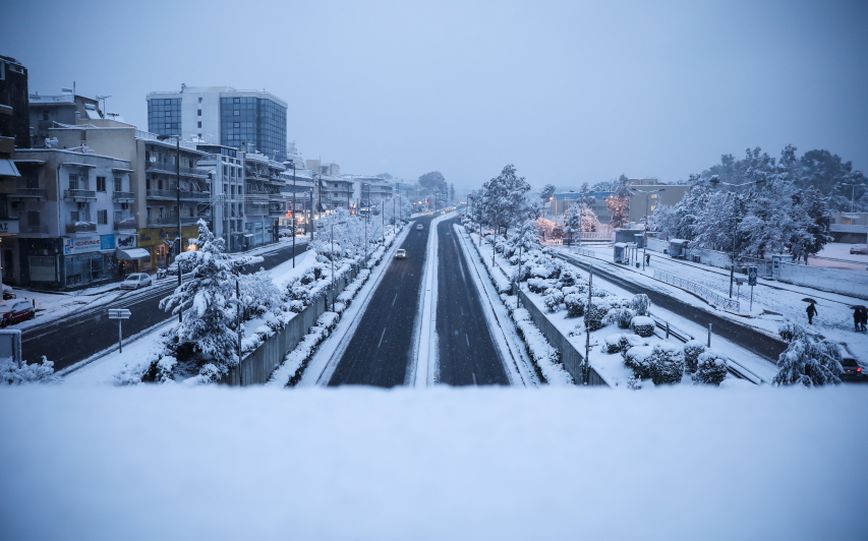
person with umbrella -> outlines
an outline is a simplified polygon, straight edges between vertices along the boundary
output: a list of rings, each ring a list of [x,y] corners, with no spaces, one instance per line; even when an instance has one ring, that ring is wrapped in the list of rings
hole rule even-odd
[[[854,310],[853,316],[855,331],[858,332],[866,332],[866,323],[868,323],[868,309],[863,305],[855,305],[850,307]]]
[[[817,314],[816,304],[816,300],[809,298],[805,298],[802,300],[808,303],[808,305],[806,309],[806,313],[808,318],[808,323],[812,325],[813,319]]]

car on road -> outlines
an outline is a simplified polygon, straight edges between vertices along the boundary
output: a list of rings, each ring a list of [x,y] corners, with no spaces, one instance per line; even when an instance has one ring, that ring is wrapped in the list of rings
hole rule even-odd
[[[423,224],[420,223],[416,225],[416,230],[423,230],[424,228]]]
[[[401,248],[396,250],[395,257],[397,259],[405,259],[407,254],[406,255],[406,250]]]
[[[21,322],[35,317],[35,308],[32,301],[23,299],[18,301],[0,303],[0,327],[5,327],[9,325]]]
[[[12,299],[16,297],[16,295],[12,288],[6,285],[2,285],[2,299],[4,300],[8,300]]]
[[[863,381],[864,375],[862,367],[854,358],[849,358],[845,357],[840,361],[843,371],[841,378],[842,381],[851,381],[849,382]]]
[[[861,245],[855,245],[850,248],[849,253],[852,254],[868,255],[868,244],[863,244]]]
[[[123,280],[120,285],[120,289],[127,289],[134,290],[143,287],[147,287],[152,285],[152,279],[147,273],[132,273]]]

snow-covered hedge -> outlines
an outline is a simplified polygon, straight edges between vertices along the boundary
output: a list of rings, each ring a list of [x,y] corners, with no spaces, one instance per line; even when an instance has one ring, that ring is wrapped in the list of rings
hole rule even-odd
[[[632,321],[636,313],[632,309],[624,307],[615,307],[608,312],[606,316],[606,322],[616,324],[621,329],[629,329]]]
[[[568,293],[564,295],[563,301],[566,307],[568,317],[580,317],[584,315],[585,311],[585,303],[584,296],[579,293]]]
[[[630,324],[636,334],[643,337],[649,337],[654,334],[655,324],[653,318],[646,316],[637,316],[632,319],[631,324]]]
[[[622,353],[622,355],[628,350],[633,347],[647,345],[641,338],[633,334],[619,333],[608,335],[604,338],[603,352],[611,354],[616,353]]]
[[[53,361],[48,361],[44,355],[40,363],[32,363],[22,362],[20,365],[10,358],[0,358],[0,384],[7,385],[16,385],[30,383],[58,383],[60,380],[54,373]]]
[[[667,344],[655,344],[651,346],[635,346],[628,349],[623,354],[625,364],[632,369],[636,378],[641,379],[651,379],[655,384],[670,384],[680,382],[683,374],[683,359],[680,351],[674,346]]]
[[[686,372],[691,373],[691,374],[696,372],[698,364],[699,356],[706,351],[706,346],[700,342],[694,341],[689,341],[683,345],[683,354]]]
[[[543,301],[549,312],[555,313],[559,311],[564,299],[563,293],[559,288],[553,287],[545,291],[543,295]]]
[[[649,297],[645,294],[640,293],[633,296],[631,303],[631,307],[635,314],[641,316],[647,316],[650,305],[650,301]]]
[[[527,310],[520,308],[516,308],[510,311],[511,316],[515,323],[519,334],[526,344],[527,350],[535,365],[547,383],[554,384],[571,384],[573,379],[561,364],[559,352],[549,344],[545,337],[533,323]]]
[[[692,375],[695,383],[718,385],[726,378],[727,372],[727,364],[724,358],[711,351],[705,351],[698,355],[696,372]]]

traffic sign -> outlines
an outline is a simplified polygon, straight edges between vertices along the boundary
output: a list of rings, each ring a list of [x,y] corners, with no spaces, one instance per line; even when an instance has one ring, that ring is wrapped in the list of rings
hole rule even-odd
[[[108,319],[113,320],[117,319],[120,320],[129,319],[131,316],[131,311],[128,309],[108,309]]]
[[[751,286],[755,286],[757,283],[758,267],[754,266],[750,266],[748,269],[748,284]]]

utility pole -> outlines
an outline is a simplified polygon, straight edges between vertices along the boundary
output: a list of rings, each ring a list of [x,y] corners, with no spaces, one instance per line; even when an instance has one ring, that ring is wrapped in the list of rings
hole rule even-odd
[[[293,177],[293,187],[292,218],[292,226],[291,230],[292,238],[292,267],[295,268],[296,264],[296,228],[297,224],[296,215],[296,168],[295,161],[292,159]]]
[[[335,255],[334,252],[334,224],[332,219],[330,231],[331,231],[330,238],[331,248],[330,252],[331,268],[331,288],[332,312],[334,312],[335,298],[335,282],[334,259]]]
[[[585,326],[586,332],[585,355],[582,373],[582,385],[588,385],[589,381],[589,363],[590,341],[590,331],[589,327],[591,303],[591,296],[593,277],[593,267],[589,266],[588,298],[585,313]]]

